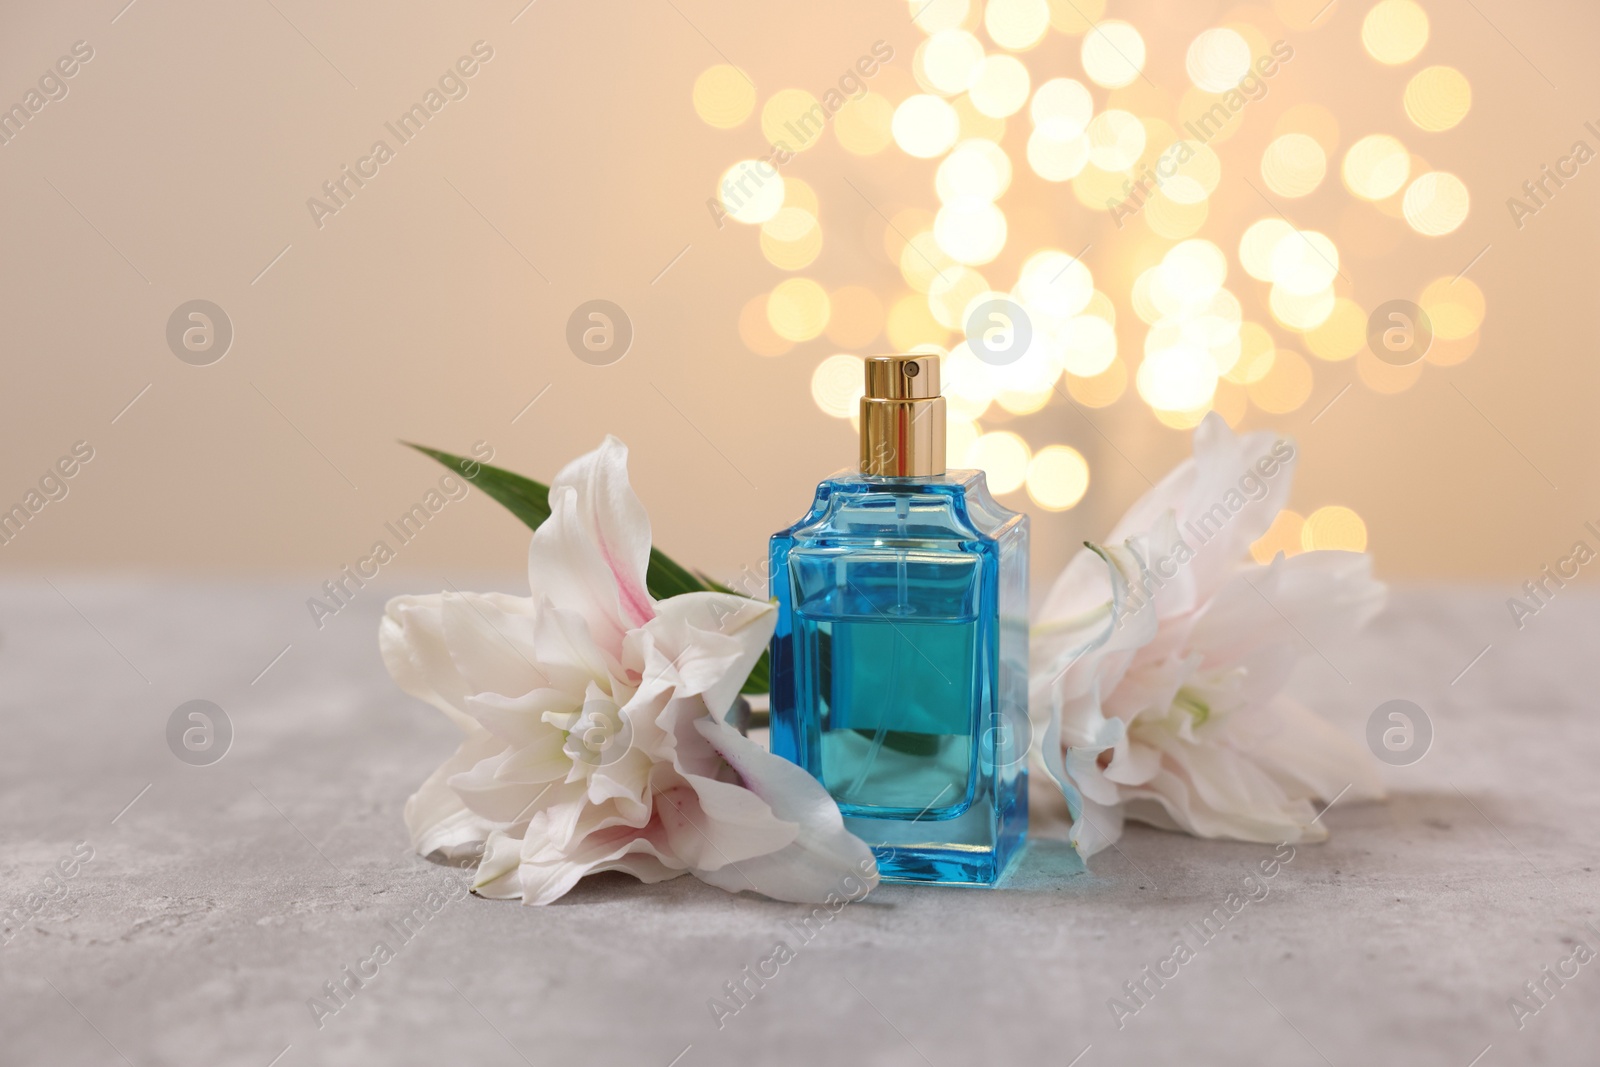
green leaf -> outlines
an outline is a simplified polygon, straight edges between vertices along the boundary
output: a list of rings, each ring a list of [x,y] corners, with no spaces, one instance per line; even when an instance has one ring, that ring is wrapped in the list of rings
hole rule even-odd
[[[537,529],[551,514],[548,486],[510,471],[468,458],[409,442],[402,442],[456,472],[505,507],[531,529]],[[645,581],[650,594],[658,600],[690,592],[710,591],[732,593],[727,587],[703,576],[698,576],[652,546]],[[764,693],[770,690],[768,654],[764,652],[753,668],[741,691],[745,693]]]

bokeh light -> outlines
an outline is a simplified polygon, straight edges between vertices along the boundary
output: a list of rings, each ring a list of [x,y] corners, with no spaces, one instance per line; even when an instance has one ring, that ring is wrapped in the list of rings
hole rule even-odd
[[[989,0],[986,6],[984,20],[985,28],[992,40],[1001,47],[1013,51],[1030,49],[1041,40],[1050,27],[1050,9],[1045,0]]]
[[[1084,37],[1081,52],[1081,62],[1086,75],[1098,85],[1108,88],[1117,88],[1129,84],[1142,74],[1146,58],[1145,42],[1135,27],[1124,21],[1111,20],[1098,23]]]
[[[927,88],[947,96],[952,96],[970,89],[978,80],[984,69],[985,52],[981,42],[970,33],[962,29],[953,28],[939,31],[931,36],[919,46],[916,57],[917,71]]]
[[[744,160],[734,164],[725,172],[718,186],[718,198],[730,217],[745,224],[761,224],[771,218],[783,207],[785,194],[784,179],[771,164],[755,160]]]
[[[802,89],[790,88],[775,92],[762,107],[761,120],[762,134],[770,144],[781,145],[790,151],[802,151],[816,144],[826,124],[826,112],[812,94]]]
[[[969,90],[969,97],[975,109],[986,116],[1004,118],[1016,113],[1028,102],[1031,80],[1027,67],[1016,57],[1004,54],[986,56],[979,75]]]
[[[811,390],[814,401],[823,412],[838,418],[847,418],[858,414],[859,402],[865,393],[864,373],[862,359],[848,354],[835,354],[821,361],[812,373]]]
[[[1326,172],[1326,156],[1319,143],[1307,133],[1290,133],[1279,137],[1269,144],[1262,156],[1261,171],[1263,179],[1270,189],[1284,197],[1296,198],[1308,195],[1319,186]]]
[[[1283,509],[1276,516],[1264,535],[1250,546],[1252,557],[1257,563],[1268,564],[1280,553],[1292,557],[1302,551],[1302,533],[1304,518],[1292,510]]]
[[[1251,51],[1248,42],[1235,30],[1228,28],[1214,28],[1201,33],[1190,43],[1186,57],[1186,71],[1196,87],[1208,93],[1222,93],[1235,88],[1251,69]]]
[[[989,488],[996,494],[1005,494],[1016,490],[1024,484],[1031,456],[1029,446],[1021,437],[1011,431],[993,431],[980,435],[968,449],[965,466],[985,471]]]
[[[869,92],[845,106],[837,113],[833,121],[834,133],[842,148],[855,155],[868,156],[881,152],[893,144],[892,125],[894,108],[887,98],[874,92]]]
[[[1302,548],[1307,551],[1318,550],[1339,550],[1355,552],[1365,552],[1368,539],[1365,523],[1355,511],[1345,506],[1329,505],[1318,508],[1305,518],[1300,532]]]
[[[1408,82],[1403,97],[1404,109],[1409,119],[1420,129],[1431,133],[1451,129],[1463,121],[1470,109],[1472,100],[1470,83],[1460,71],[1447,66],[1431,66],[1420,71]]]
[[[1062,445],[1049,445],[1034,454],[1028,465],[1025,480],[1028,494],[1035,504],[1049,511],[1060,511],[1072,508],[1083,498],[1089,486],[1090,474],[1087,462],[1076,449]]]
[[[1348,189],[1357,196],[1369,200],[1381,200],[1396,193],[1405,183],[1410,173],[1410,154],[1399,140],[1390,135],[1374,134],[1362,138],[1354,143],[1346,154],[1343,165],[1343,178]]]
[[[781,282],[773,289],[767,300],[767,316],[773,331],[784,339],[797,342],[811,340],[822,333],[829,321],[831,306],[827,292],[815,280],[798,276]]]
[[[1420,52],[1427,42],[1429,34],[1429,22],[1425,10],[1413,0],[1381,0],[1367,12],[1362,24],[1361,37],[1364,48],[1372,58],[1385,65],[1399,65],[1410,61]]]
[[[757,99],[756,88],[747,75],[732,65],[716,65],[702,72],[694,83],[692,98],[696,113],[704,121],[713,127],[725,129],[736,127],[746,120],[753,110]]]
[[[1447,172],[1433,171],[1420,176],[1407,188],[1403,201],[1404,217],[1413,230],[1427,236],[1439,236],[1450,233],[1460,227],[1469,213],[1470,199],[1466,185],[1455,175]]]
[[[909,155],[919,158],[931,158],[942,154],[953,145],[960,131],[959,119],[954,108],[945,100],[929,94],[919,94],[907,98],[894,112],[891,128],[894,141]]]

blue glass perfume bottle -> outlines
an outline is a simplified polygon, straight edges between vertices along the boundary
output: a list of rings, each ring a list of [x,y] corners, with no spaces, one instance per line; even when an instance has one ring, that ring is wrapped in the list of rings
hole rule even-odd
[[[849,829],[873,847],[884,880],[992,886],[1021,848],[1027,824],[1027,660],[1028,520],[992,500],[982,471],[945,471],[945,404],[939,393],[938,355],[872,357],[866,361],[866,394],[861,403],[861,463],[820,483],[808,514],[770,540],[770,586],[780,610],[772,646],[771,749],[810,771],[837,801]]]

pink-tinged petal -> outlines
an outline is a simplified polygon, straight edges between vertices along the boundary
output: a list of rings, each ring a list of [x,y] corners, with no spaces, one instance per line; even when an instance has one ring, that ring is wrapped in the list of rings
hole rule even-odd
[[[579,539],[595,561],[609,574],[611,591],[600,599],[616,613],[617,622],[624,631],[642,625],[654,616],[654,602],[647,589],[646,580],[651,544],[650,524],[645,509],[631,487],[627,472],[628,449],[619,439],[608,435],[599,448],[569,463],[552,481],[550,498],[553,506],[559,497],[571,500],[571,511],[563,517],[562,537]],[[534,553],[530,555],[530,578],[536,593],[554,581],[547,555],[562,556],[561,550],[542,555],[536,530]],[[599,586],[587,565],[577,573],[599,594]],[[557,603],[578,608],[556,596]]]
[[[744,786],[767,805],[776,819],[796,826],[797,835],[781,846],[773,837],[774,850],[739,861],[695,870],[699,879],[733,892],[751,889],[774,899],[817,904],[835,898],[855,898],[865,895],[879,881],[875,861],[867,845],[845,829],[839,808],[818,781],[800,767],[766,751],[723,722],[707,718],[695,720],[695,728],[722,755]]]
[[[770,603],[732,594],[699,592],[683,594],[657,603],[657,615],[638,632],[636,639],[643,664],[642,690],[669,686],[678,697],[701,696],[712,714],[721,718],[737,697],[750,672],[770,641],[776,622],[776,608]]]

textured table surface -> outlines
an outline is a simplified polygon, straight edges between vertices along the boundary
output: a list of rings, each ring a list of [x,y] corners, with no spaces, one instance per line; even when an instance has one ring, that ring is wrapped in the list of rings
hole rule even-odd
[[[1599,600],[1570,589],[1517,632],[1499,590],[1401,590],[1365,637],[1306,661],[1295,687],[1354,737],[1383,700],[1413,699],[1433,722],[1433,747],[1419,763],[1383,769],[1392,794],[1387,805],[1336,804],[1328,844],[1300,848],[1274,879],[1141,1004],[1123,990],[1171,955],[1174,939],[1224,905],[1271,848],[1201,841],[1137,827],[1086,871],[1058,843],[1035,841],[1008,885],[996,892],[887,886],[833,918],[719,1027],[707,1003],[771,950],[808,908],[718,892],[687,877],[651,887],[605,874],[545,910],[455,896],[402,943],[391,926],[461,876],[409,854],[399,811],[407,795],[453,747],[453,727],[391,686],[374,646],[382,595],[375,587],[317,631],[303,606],[317,581],[209,586],[51,577],[0,584],[0,828],[0,1062],[22,1064],[247,1065],[355,1064],[934,1064],[1398,1064],[1453,1067],[1600,1062],[1600,960],[1559,984],[1541,969],[1570,969],[1579,942],[1600,951],[1595,868],[1600,862]],[[191,698],[217,702],[234,726],[231,750],[211,766],[186,766],[167,747],[167,718]],[[337,1013],[318,1019],[307,1003],[385,940],[396,953]],[[1539,1011],[1515,1018],[1509,1001],[1518,994]],[[1111,998],[1140,1009],[1117,1020]],[[1542,1006],[1522,987],[1543,980]]]

